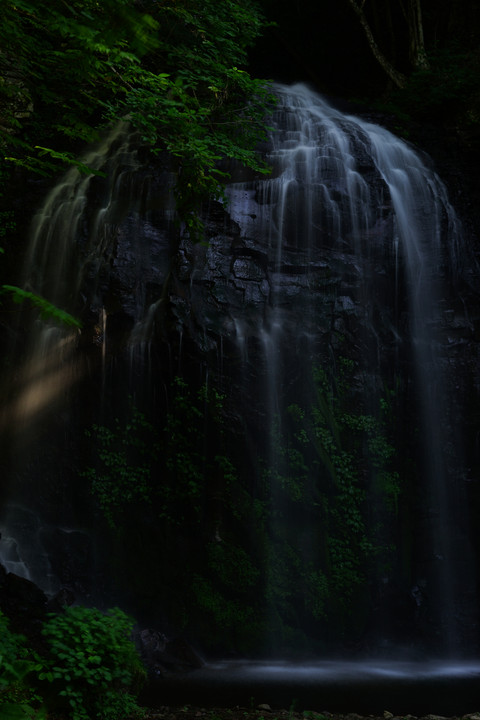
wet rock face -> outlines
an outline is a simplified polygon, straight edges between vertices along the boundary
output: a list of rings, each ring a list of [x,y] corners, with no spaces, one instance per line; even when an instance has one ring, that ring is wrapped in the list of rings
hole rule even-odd
[[[277,130],[269,156],[273,168],[271,178],[233,183],[227,187],[228,205],[224,208],[216,204],[206,215],[206,245],[181,244],[170,296],[177,324],[186,328],[201,348],[220,351],[220,344],[234,345],[243,356],[276,332],[292,348],[299,342],[311,344],[313,354],[347,340],[344,351],[353,356],[363,368],[380,374],[408,353],[411,309],[407,295],[410,281],[404,267],[407,251],[399,240],[398,220],[387,182],[373,158],[368,130],[335,117],[335,128],[327,111],[325,126],[317,127],[315,113],[313,119],[295,108],[280,108]],[[450,260],[438,258],[432,282],[443,281],[443,267]],[[449,309],[448,299],[442,298],[442,309]]]
[[[269,150],[273,171],[268,181],[261,177],[243,182],[241,172],[227,188],[228,204],[212,203],[204,213],[205,243],[194,244],[184,237],[174,261],[168,289],[169,307],[175,328],[204,358],[211,353],[214,372],[229,373],[228,363],[221,368],[220,356],[230,359],[236,368],[235,380],[240,383],[240,374],[257,372],[259,384],[267,382],[268,368],[275,364],[277,380],[291,385],[291,376],[302,376],[302,362],[318,360],[331,364],[340,353],[355,361],[365,386],[380,388],[393,377],[401,377],[406,389],[415,381],[412,356],[412,284],[417,281],[406,268],[409,251],[400,236],[398,212],[390,186],[392,178],[380,165],[390,163],[390,148],[382,159],[384,136],[369,138],[370,124],[357,126],[335,117],[338,126],[332,129],[330,116],[326,110],[325,129],[303,111],[280,109],[279,130]],[[465,310],[469,303],[468,277],[463,282],[454,240],[443,242],[424,269],[432,286],[439,288],[438,303],[427,322],[450,378],[456,361],[461,364],[465,346],[475,333]],[[425,194],[422,223],[430,217],[438,225],[434,233],[426,232],[427,244],[447,235],[450,220],[446,206],[427,205],[432,200]],[[398,149],[393,139],[391,162],[402,168],[402,158],[393,157]],[[378,142],[380,158],[374,161],[371,142]],[[436,183],[427,166],[418,172],[425,172],[432,186]],[[408,176],[407,168],[397,172]]]
[[[382,219],[370,231],[373,238],[369,252],[363,257],[345,241],[345,246],[309,248],[285,245],[280,254],[267,234],[254,230],[249,220],[246,228],[233,221],[227,207],[221,220],[216,209],[217,224],[207,223],[207,243],[194,245],[185,239],[181,244],[170,289],[170,299],[175,320],[201,348],[219,349],[220,344],[235,346],[240,355],[257,346],[276,326],[291,349],[295,336],[303,336],[304,341],[325,348],[345,337],[355,343],[361,351],[357,353],[360,361],[367,363],[397,343],[403,316],[395,306],[395,289],[391,280],[395,273],[395,257],[391,246],[392,209],[382,208]],[[252,193],[246,212],[252,217],[258,217],[258,204]],[[376,232],[383,242],[375,242]]]
[[[41,628],[48,609],[48,599],[44,592],[30,580],[7,571],[5,567],[0,564],[0,610],[9,620],[11,630],[16,633],[28,636],[33,647],[37,647],[41,642]]]
[[[312,185],[310,159],[298,156],[288,178],[280,181],[286,165],[281,149],[272,153],[273,174],[269,182],[260,179],[227,187],[228,206],[212,205],[205,215],[206,245],[193,245],[187,240],[182,241],[174,269],[170,297],[175,321],[203,350],[224,351],[229,344],[242,354],[258,346],[276,326],[287,344],[294,334],[301,334],[316,348],[338,347],[339,343],[366,369],[376,374],[391,373],[394,365],[408,364],[412,307],[408,296],[410,280],[404,268],[405,251],[398,239],[398,223],[386,183],[373,162],[367,136],[356,132],[345,122],[342,127],[351,143],[355,167],[352,177],[340,170],[336,159],[328,156],[328,136],[326,156],[314,161],[324,163],[322,181]],[[465,263],[465,248],[455,257],[454,241],[445,243],[431,273],[431,282],[441,288],[435,314],[430,321],[449,366],[464,355],[465,345],[474,341],[477,298],[472,294],[474,258]],[[275,142],[279,145],[298,131],[295,113],[286,112],[281,121],[286,128]],[[450,219],[443,217],[441,233],[446,231]]]

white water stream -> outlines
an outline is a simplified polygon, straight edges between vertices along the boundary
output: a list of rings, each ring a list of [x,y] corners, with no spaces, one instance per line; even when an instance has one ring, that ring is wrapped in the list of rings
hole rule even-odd
[[[267,236],[270,250],[269,281],[269,306],[250,333],[259,336],[269,374],[264,389],[268,420],[272,429],[282,411],[282,398],[289,383],[287,353],[291,353],[292,336],[307,349],[325,321],[323,314],[307,298],[323,261],[332,265],[336,258],[353,268],[357,284],[342,296],[327,297],[333,292],[326,282],[325,297],[338,309],[363,317],[363,326],[378,339],[373,355],[364,365],[385,366],[386,348],[379,332],[373,308],[378,307],[399,351],[409,344],[418,405],[416,415],[423,450],[422,483],[430,506],[425,512],[435,519],[430,524],[429,551],[436,560],[435,578],[430,578],[430,590],[437,598],[446,647],[452,653],[458,646],[456,605],[461,593],[458,572],[459,559],[453,547],[455,540],[449,532],[452,494],[449,485],[447,449],[454,441],[445,431],[448,396],[440,345],[440,333],[445,305],[443,284],[447,275],[455,276],[462,240],[461,227],[442,182],[426,159],[408,144],[380,126],[338,111],[304,84],[291,87],[276,86],[278,98],[266,157],[273,168],[272,177],[228,185],[229,213],[239,224],[244,242],[255,247]],[[305,314],[293,332],[284,277],[297,262],[306,268],[296,291],[305,297]],[[401,293],[407,295],[408,329],[398,310],[404,300]],[[238,318],[239,344],[245,345],[246,330]],[[384,282],[385,267],[392,267],[388,282]],[[272,444],[270,464],[275,462],[276,449]],[[287,370],[281,375],[282,358]]]

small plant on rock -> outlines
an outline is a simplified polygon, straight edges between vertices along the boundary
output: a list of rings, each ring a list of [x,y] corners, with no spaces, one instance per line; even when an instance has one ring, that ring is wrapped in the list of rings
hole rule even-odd
[[[4,720],[43,720],[46,716],[42,706],[42,698],[38,695],[28,679],[40,666],[37,661],[36,655],[25,646],[26,639],[21,635],[15,634],[10,630],[8,618],[0,611],[0,717]]]

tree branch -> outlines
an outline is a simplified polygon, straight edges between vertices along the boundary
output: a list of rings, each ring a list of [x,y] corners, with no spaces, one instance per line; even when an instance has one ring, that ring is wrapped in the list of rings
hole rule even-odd
[[[394,83],[400,88],[404,87],[407,80],[406,76],[394,67],[385,56],[378,46],[376,42],[367,19],[363,10],[364,1],[359,4],[354,0],[347,0],[358,17],[361,25],[365,33],[370,48],[375,58],[379,63],[382,68]]]

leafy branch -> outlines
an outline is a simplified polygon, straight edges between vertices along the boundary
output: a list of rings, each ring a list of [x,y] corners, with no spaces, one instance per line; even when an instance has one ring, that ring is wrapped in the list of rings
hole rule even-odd
[[[77,159],[77,144],[95,140],[106,126],[121,118],[127,118],[141,133],[143,140],[154,153],[167,153],[172,160],[172,169],[177,177],[176,196],[178,213],[188,229],[195,232],[201,202],[209,196],[220,197],[227,176],[224,169],[219,170],[219,161],[236,160],[258,172],[267,171],[256,151],[258,141],[265,133],[265,116],[272,99],[267,83],[252,78],[242,67],[246,64],[248,48],[261,31],[265,20],[252,0],[226,0],[220,4],[212,0],[179,0],[175,3],[146,0],[139,5],[126,0],[105,0],[102,4],[89,0],[53,1],[47,4],[26,0],[5,0],[0,65],[5,71],[15,66],[19,81],[0,83],[0,104],[6,111],[7,122],[0,132],[10,162],[44,175],[57,172],[59,163],[77,166],[80,172],[90,171]],[[17,98],[33,109],[20,114],[14,110],[16,92]]]
[[[9,293],[15,303],[19,304],[28,301],[33,306],[40,310],[41,319],[52,319],[64,325],[79,328],[83,327],[81,323],[77,318],[56,306],[44,298],[31,292],[15,286],[9,285],[1,285],[2,293]]]

